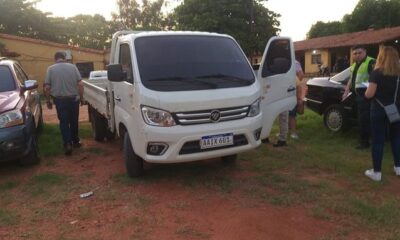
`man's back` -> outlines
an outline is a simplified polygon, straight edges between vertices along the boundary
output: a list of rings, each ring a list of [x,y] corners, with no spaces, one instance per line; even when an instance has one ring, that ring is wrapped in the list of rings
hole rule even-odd
[[[78,82],[82,79],[79,72],[75,65],[68,63],[62,62],[58,62],[48,68],[47,74],[46,78],[45,83],[51,85],[51,96],[78,96]]]

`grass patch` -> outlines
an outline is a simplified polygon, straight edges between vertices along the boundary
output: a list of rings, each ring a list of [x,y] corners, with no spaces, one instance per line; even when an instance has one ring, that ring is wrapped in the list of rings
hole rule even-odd
[[[0,209],[0,226],[3,227],[15,225],[19,224],[20,220],[20,217],[16,210],[14,211],[4,209]]]
[[[191,238],[193,237],[203,239],[208,239],[210,238],[210,234],[203,233],[194,229],[193,227],[188,225],[185,225],[178,228],[175,233],[180,236],[186,238]]]
[[[18,185],[18,183],[16,182],[9,181],[1,184],[0,185],[0,192],[8,191],[13,189],[17,187]]]
[[[64,153],[63,143],[61,133],[58,124],[44,124],[43,129],[39,137],[39,155],[42,157],[50,157],[60,155]],[[90,123],[81,123],[79,127],[79,136],[83,139],[87,138],[91,138],[92,134]]]
[[[67,180],[67,176],[60,174],[50,172],[46,172],[32,177],[29,182],[27,191],[31,194],[32,198],[33,197],[41,196],[39,195],[50,197],[48,196],[53,194],[52,193],[53,188],[58,187],[61,185],[65,184]],[[56,191],[55,193],[61,193],[60,191]]]

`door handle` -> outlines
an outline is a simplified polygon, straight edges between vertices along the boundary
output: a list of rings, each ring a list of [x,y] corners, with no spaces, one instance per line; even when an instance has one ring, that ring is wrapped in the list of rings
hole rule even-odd
[[[296,88],[292,86],[288,88],[287,91],[287,92],[291,92],[296,90]]]
[[[121,100],[121,98],[119,97],[115,97],[115,100],[120,102]]]

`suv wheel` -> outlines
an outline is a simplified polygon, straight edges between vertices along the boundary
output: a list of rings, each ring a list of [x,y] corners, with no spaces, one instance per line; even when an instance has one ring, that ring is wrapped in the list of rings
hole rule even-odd
[[[40,161],[40,159],[38,155],[38,148],[37,135],[35,130],[32,134],[30,142],[28,147],[29,151],[29,152],[25,157],[20,160],[20,163],[23,165],[31,165],[38,164]]]
[[[336,132],[342,131],[346,129],[348,125],[348,119],[342,106],[338,104],[334,104],[334,105],[329,106],[326,110],[324,114],[324,123],[327,128],[331,131]]]

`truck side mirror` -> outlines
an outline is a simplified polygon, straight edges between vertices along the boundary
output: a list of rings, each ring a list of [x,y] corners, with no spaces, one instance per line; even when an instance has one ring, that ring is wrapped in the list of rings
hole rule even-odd
[[[111,64],[107,66],[107,76],[110,81],[115,82],[121,82],[125,80],[127,75],[125,71],[124,72],[121,64]]]

